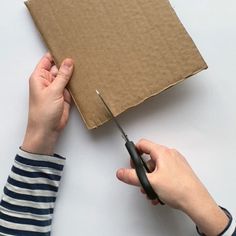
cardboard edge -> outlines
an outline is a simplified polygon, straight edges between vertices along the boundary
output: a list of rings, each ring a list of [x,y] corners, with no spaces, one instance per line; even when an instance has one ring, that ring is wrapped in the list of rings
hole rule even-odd
[[[87,127],[87,129],[91,130],[96,128],[97,127],[99,126],[91,126],[86,122],[85,118],[82,113],[78,103],[76,101],[73,95],[73,94],[69,88],[67,87],[68,90],[71,96],[74,103],[82,118],[83,122],[84,122],[86,127]]]
[[[161,90],[158,91],[152,94],[148,97],[143,99],[132,106],[126,109],[119,114],[114,116],[117,117],[123,113],[141,104],[147,100],[157,95],[174,86],[178,84],[183,82],[184,81],[188,78],[195,75],[204,70],[208,69],[208,65],[204,62],[204,66],[198,69],[192,73],[188,75],[187,75],[182,79],[176,82],[169,85]],[[106,119],[103,122],[97,126],[93,125],[95,126],[88,127],[89,130],[93,130],[98,128],[107,122],[111,120],[111,118],[109,119],[110,118]]]

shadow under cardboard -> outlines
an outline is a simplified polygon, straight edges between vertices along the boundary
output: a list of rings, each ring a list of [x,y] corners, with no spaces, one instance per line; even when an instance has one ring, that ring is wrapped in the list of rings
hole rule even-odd
[[[155,116],[165,111],[173,111],[175,107],[183,106],[187,103],[194,101],[200,97],[204,97],[205,91],[204,92],[205,86],[202,86],[202,80],[206,79],[204,75],[201,74],[201,78],[198,74],[168,89],[157,95],[147,99],[143,103],[139,105],[129,109],[117,117],[118,120],[121,125],[127,127],[134,122],[138,122],[142,120],[148,116]],[[89,136],[90,134],[91,139],[95,141],[99,139],[107,139],[108,137],[113,135],[119,131],[114,123],[111,120],[96,129],[89,131]]]

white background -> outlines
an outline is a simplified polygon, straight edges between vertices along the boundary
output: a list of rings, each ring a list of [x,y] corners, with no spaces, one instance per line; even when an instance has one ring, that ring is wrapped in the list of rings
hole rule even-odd
[[[172,0],[171,2],[181,20],[194,40],[209,66],[209,69],[168,90],[120,116],[120,121],[131,138],[136,141],[144,137],[177,149],[181,151],[219,204],[223,205],[236,215],[236,188],[235,184],[236,172],[236,112],[235,105],[236,95],[235,91],[236,81],[236,4],[235,0],[222,1],[218,0]],[[154,207],[144,199],[138,189],[120,183],[115,177],[115,173],[118,168],[128,166],[129,160],[128,156],[119,133],[111,122],[96,130],[88,131],[85,127],[77,110],[73,108],[71,114],[70,121],[57,146],[57,152],[67,157],[67,161],[58,199],[54,218],[52,235],[56,236],[75,235],[151,236],[157,235],[170,236],[197,235],[193,223],[184,214],[166,207]],[[22,141],[27,121],[28,97],[28,78],[34,67],[46,50],[26,8],[21,0],[7,0],[1,1],[0,12],[0,128],[0,188],[2,189],[5,183],[18,148]]]

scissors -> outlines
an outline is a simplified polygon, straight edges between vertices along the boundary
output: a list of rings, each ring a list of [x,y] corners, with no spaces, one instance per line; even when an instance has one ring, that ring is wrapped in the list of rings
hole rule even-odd
[[[164,204],[159,198],[159,197],[153,189],[147,177],[147,173],[151,173],[146,163],[142,158],[139,153],[135,145],[132,141],[131,142],[121,126],[118,121],[114,116],[112,112],[100,93],[96,90],[97,95],[98,95],[105,107],[108,112],[108,113],[120,131],[125,141],[125,145],[127,150],[129,153],[134,165],[136,173],[141,184],[145,192],[150,200],[158,200],[163,206]]]

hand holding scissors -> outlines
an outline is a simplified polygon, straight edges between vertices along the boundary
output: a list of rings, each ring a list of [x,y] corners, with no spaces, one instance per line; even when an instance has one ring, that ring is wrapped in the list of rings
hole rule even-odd
[[[125,144],[126,148],[130,155],[131,159],[132,160],[139,180],[142,186],[142,187],[150,200],[158,200],[163,206],[164,204],[159,198],[155,191],[153,189],[149,181],[146,173],[150,173],[150,171],[148,167],[140,155],[135,145],[132,141],[130,141],[127,135],[117,120],[114,116],[109,107],[99,92],[96,90],[97,93],[107,110],[109,114],[113,120],[120,131],[125,141]]]

